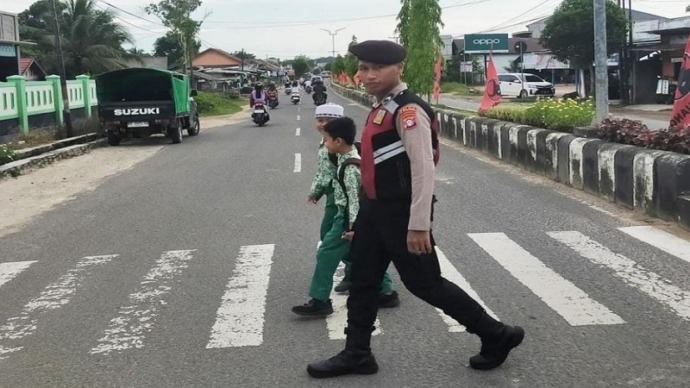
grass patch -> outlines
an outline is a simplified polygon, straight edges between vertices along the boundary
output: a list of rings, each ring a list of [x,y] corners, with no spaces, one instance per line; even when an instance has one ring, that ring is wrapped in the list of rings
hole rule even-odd
[[[450,93],[455,95],[464,96],[478,96],[482,94],[482,92],[474,88],[462,83],[454,82],[443,82],[441,85],[441,93]]]
[[[248,100],[244,98],[240,98],[235,96],[227,96],[220,93],[204,92],[199,92],[195,99],[196,100],[199,112],[202,117],[233,114],[241,111],[244,105],[248,104]]]

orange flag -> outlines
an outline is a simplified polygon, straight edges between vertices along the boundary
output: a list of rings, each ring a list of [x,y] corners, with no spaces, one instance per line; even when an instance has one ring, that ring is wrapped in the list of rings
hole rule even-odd
[[[675,92],[675,101],[673,107],[670,124],[671,127],[684,127],[690,125],[690,37],[686,44],[678,79],[677,88]]]
[[[496,70],[493,61],[492,54],[491,52],[489,59],[487,69],[487,81],[485,89],[484,96],[479,111],[489,110],[500,103],[502,99],[500,89],[500,84]]]
[[[437,105],[439,102],[439,98],[441,90],[440,83],[441,83],[442,63],[442,57],[439,52],[439,56],[435,65],[434,72],[435,74],[433,90],[433,95]]]

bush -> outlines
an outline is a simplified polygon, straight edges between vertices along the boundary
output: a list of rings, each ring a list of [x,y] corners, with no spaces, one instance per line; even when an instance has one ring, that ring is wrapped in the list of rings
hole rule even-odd
[[[653,149],[690,154],[690,127],[678,127],[655,131],[651,131],[644,125],[640,122],[627,119],[617,120],[606,119],[598,126],[598,132],[599,138],[607,141],[638,146]]]
[[[558,131],[571,132],[576,127],[590,125],[595,115],[595,109],[591,100],[572,100],[540,99],[530,106],[513,106],[509,105],[496,107],[487,111],[480,112],[481,116],[543,128]]]
[[[195,99],[198,111],[200,115],[217,115],[230,114],[238,112],[241,110],[240,104],[245,100],[232,96],[226,96],[220,93],[206,92],[199,92]]]
[[[0,146],[0,165],[4,164],[9,163],[15,160],[15,152],[10,146],[3,144],[1,145]]]

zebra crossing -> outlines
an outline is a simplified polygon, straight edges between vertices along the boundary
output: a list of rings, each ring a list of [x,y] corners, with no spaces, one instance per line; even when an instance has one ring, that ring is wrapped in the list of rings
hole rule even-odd
[[[216,349],[260,346],[264,344],[265,317],[273,264],[279,248],[272,244],[241,246],[235,259],[234,268],[227,281],[223,295],[217,302],[213,326],[198,329],[207,333],[206,349]],[[622,325],[627,323],[619,314],[592,297],[565,276],[556,272],[505,233],[469,233],[468,237],[512,277],[527,288],[538,301],[557,314],[569,326]],[[118,309],[113,312],[106,327],[102,328],[100,337],[94,338],[88,354],[105,356],[147,346],[147,335],[156,330],[163,310],[177,308],[168,301],[173,288],[181,286],[181,278],[199,250],[175,250],[163,252]],[[594,264],[607,276],[618,279],[626,286],[642,293],[685,321],[690,321],[690,292],[675,285],[668,279],[646,268],[629,258],[608,248],[595,239],[577,231],[552,231],[544,233],[567,250],[574,252],[586,263]],[[0,361],[24,349],[24,340],[35,334],[44,319],[72,301],[84,279],[97,271],[107,270],[107,266],[121,257],[115,254],[82,257],[68,270],[26,303],[18,314],[0,323]],[[656,228],[646,226],[618,228],[624,238],[630,238],[689,264],[690,243]],[[443,276],[457,284],[482,305],[491,316],[501,319],[472,286],[472,274],[460,272],[439,247],[436,247]],[[343,340],[346,321],[346,295],[332,295],[335,313],[323,320],[331,340]],[[30,276],[31,270],[40,265],[40,260],[0,263],[0,287],[15,281],[21,275]],[[466,329],[437,309],[438,315],[431,313],[424,319],[440,319],[450,332],[464,332]],[[382,316],[376,324],[375,336],[385,334],[386,317]],[[341,279],[342,273],[340,269],[333,280],[335,284]]]

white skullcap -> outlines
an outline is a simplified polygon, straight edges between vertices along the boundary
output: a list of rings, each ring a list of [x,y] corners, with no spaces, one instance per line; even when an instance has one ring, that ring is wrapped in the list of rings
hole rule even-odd
[[[315,115],[316,118],[321,117],[328,117],[339,118],[344,116],[344,109],[342,106],[332,103],[326,103],[328,104],[321,105],[316,108]]]

